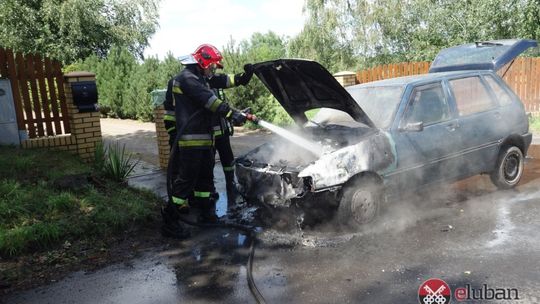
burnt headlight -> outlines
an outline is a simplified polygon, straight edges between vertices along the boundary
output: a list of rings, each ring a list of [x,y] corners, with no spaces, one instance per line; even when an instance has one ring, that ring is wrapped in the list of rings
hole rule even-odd
[[[303,177],[304,193],[305,192],[312,192],[314,189],[312,177],[308,176],[307,177]]]

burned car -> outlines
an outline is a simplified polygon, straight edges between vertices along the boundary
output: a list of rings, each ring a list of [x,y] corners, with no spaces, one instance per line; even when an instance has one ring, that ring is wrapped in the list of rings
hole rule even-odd
[[[388,194],[410,191],[429,184],[444,181],[455,181],[479,174],[489,174],[494,184],[504,190],[516,186],[522,176],[525,156],[532,139],[525,110],[520,100],[496,73],[503,67],[508,67],[514,58],[530,47],[538,46],[533,40],[499,40],[469,44],[442,50],[433,62],[428,74],[389,79],[343,88],[328,71],[316,62],[296,59],[283,59],[255,64],[255,73],[295,121],[304,137],[320,149],[310,147],[305,149],[285,139],[269,142],[238,158],[236,164],[236,175],[246,197],[267,206],[282,207],[299,206],[305,210],[326,206],[337,209],[337,215],[341,222],[356,227],[371,221],[376,215],[380,204]],[[318,113],[309,121],[306,112],[318,108]]]

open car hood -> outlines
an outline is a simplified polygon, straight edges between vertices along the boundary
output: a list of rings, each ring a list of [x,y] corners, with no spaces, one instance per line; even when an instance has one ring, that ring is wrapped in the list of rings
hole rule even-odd
[[[538,46],[536,40],[510,39],[499,40],[471,43],[445,49],[441,50],[432,63],[428,73],[452,71],[473,70],[488,70],[497,71],[505,65],[513,60],[519,55],[529,48]]]
[[[331,108],[343,111],[349,114],[355,120],[373,128],[375,126],[366,114],[344,88],[323,66],[316,62],[307,60],[295,59],[279,59],[275,60],[254,64],[254,72],[257,76],[274,96],[297,124],[302,125],[308,121],[305,112],[311,109],[322,108]]]

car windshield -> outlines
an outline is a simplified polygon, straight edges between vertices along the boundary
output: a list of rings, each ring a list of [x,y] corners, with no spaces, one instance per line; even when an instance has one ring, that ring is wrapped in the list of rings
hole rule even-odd
[[[400,86],[375,86],[373,87],[351,87],[347,89],[350,94],[360,106],[362,109],[377,127],[385,129],[389,127],[392,121],[393,117],[398,105],[400,102],[404,87]]]

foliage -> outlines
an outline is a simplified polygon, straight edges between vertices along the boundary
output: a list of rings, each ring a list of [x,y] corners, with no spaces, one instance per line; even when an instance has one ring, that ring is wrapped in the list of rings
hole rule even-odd
[[[376,65],[407,61],[430,61],[443,48],[473,41],[504,38],[523,38],[540,39],[540,0],[416,0],[402,1],[396,0],[380,1],[358,0],[347,1],[339,0],[307,0],[305,7],[306,21],[301,32],[295,38],[281,37],[273,32],[255,33],[248,39],[237,42],[231,39],[223,51],[225,68],[224,73],[235,73],[242,72],[244,64],[283,58],[304,58],[318,61],[332,73],[344,70],[357,70]],[[150,91],[165,87],[168,80],[183,68],[171,53],[162,61],[151,57],[141,62],[125,44],[110,47],[106,59],[94,54],[67,67],[66,71],[81,69],[96,72],[102,112],[112,117],[140,119],[146,121],[153,119]],[[289,124],[291,120],[261,82],[255,77],[248,85],[227,90],[226,95],[233,106],[240,109],[250,107],[260,118],[279,124]],[[528,55],[540,55],[539,50]]]
[[[78,59],[83,59],[93,54],[99,57],[106,57],[113,45],[126,47],[130,52],[139,58],[143,58],[143,52],[156,28],[158,19],[157,7],[159,0],[35,0],[28,1],[9,0],[2,0],[0,4],[0,39],[2,46],[26,53],[40,53],[60,60],[66,63],[70,63]]]
[[[150,93],[152,90],[165,88],[168,80],[181,71],[182,67],[178,60],[170,53],[161,61],[152,57],[140,62],[125,48],[115,47],[111,49],[107,58],[101,59],[94,55],[66,67],[64,71],[84,70],[96,73],[96,80],[98,89],[100,106],[103,113],[111,117],[139,119],[145,121],[153,120],[153,110]],[[238,73],[243,71],[243,66],[247,63],[253,63],[286,57],[286,49],[284,38],[280,37],[274,33],[270,32],[266,34],[254,33],[250,40],[243,40],[238,45],[232,40],[223,52],[225,68],[223,73]],[[226,91],[226,98],[234,106],[241,109],[251,107],[255,113],[262,118],[281,123],[285,123],[289,120],[288,116],[262,83],[255,76],[248,85],[237,87]]]
[[[286,50],[285,39],[272,32],[264,33],[254,33],[249,40],[244,40],[237,44],[232,39],[228,44],[223,51],[224,61],[224,72],[229,74],[242,72],[244,64],[272,60],[286,57]],[[237,108],[242,109],[247,107],[251,107],[254,113],[261,118],[267,120],[274,122],[278,122],[285,121],[288,117],[277,101],[269,92],[261,81],[256,76],[251,81],[247,86],[243,87],[242,86],[227,90],[225,93],[230,104]]]
[[[421,0],[401,1],[397,0],[379,1],[358,0],[354,1],[328,0],[308,0],[306,6],[307,20],[301,33],[291,40],[290,47],[293,54],[320,61],[331,70],[344,69],[355,69],[392,62],[432,60],[438,51],[442,48],[475,41],[509,38],[526,38],[539,40],[540,36],[540,0],[479,0],[475,1],[463,0]]]
[[[532,116],[530,117],[529,118],[529,128],[532,132],[539,133],[540,133],[540,117],[536,116],[537,117]]]
[[[93,164],[95,169],[99,172],[103,172],[105,166],[107,154],[106,148],[103,143],[102,141],[98,142],[97,143],[94,152],[94,162]]]
[[[102,144],[97,146],[94,154],[95,158],[95,162],[94,165],[97,170],[103,173],[106,177],[110,178],[114,181],[121,182],[125,181],[127,177],[131,174],[136,166],[139,162],[139,160],[132,160],[132,154],[125,152],[125,145],[120,146],[117,141],[114,145],[110,145],[106,147]]]
[[[297,36],[292,38],[288,45],[289,50],[293,57],[305,58],[317,61],[330,70],[335,71],[345,69],[354,65],[355,60],[353,52],[353,45],[348,42],[350,29],[346,26],[349,21],[342,19],[346,17],[346,8],[350,2],[338,1],[330,1],[316,0],[306,2],[305,10],[307,14],[307,19],[302,30]]]
[[[137,64],[136,59],[124,48],[113,47],[110,53],[106,59],[101,61],[101,64],[97,66],[96,75],[96,79],[100,96],[100,103],[109,107],[110,113],[113,117],[124,117],[126,113],[134,112],[130,107],[129,101],[127,97],[127,94],[131,88],[131,79]]]
[[[150,92],[156,89],[165,89],[168,79],[179,73],[182,67],[178,60],[170,53],[161,61],[153,57],[148,58],[142,62],[137,61],[136,57],[125,48],[115,47],[111,49],[109,57],[101,59],[94,55],[83,61],[79,61],[65,68],[64,72],[83,70],[95,73],[101,111],[108,116],[122,118],[132,118],[150,122],[153,118],[153,106],[151,100]]]
[[[64,152],[40,150],[27,150],[10,147],[0,147],[0,256],[11,256],[26,252],[50,248],[65,241],[84,240],[94,240],[128,228],[132,225],[144,222],[155,214],[158,198],[149,193],[125,187],[113,181],[100,178],[91,174],[92,169],[89,165],[82,163],[78,157]],[[58,187],[58,181],[74,174],[90,177],[88,183],[83,183],[80,188]]]

